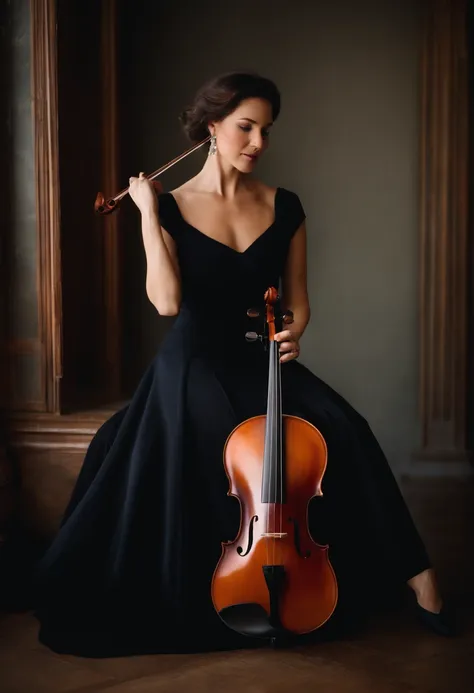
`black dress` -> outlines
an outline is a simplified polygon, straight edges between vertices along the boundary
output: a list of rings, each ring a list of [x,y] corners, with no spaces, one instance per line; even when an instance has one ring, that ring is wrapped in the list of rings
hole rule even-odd
[[[221,553],[221,542],[235,538],[239,525],[240,503],[227,495],[228,482],[223,465],[223,446],[228,435],[241,420],[266,412],[268,356],[259,343],[248,343],[243,336],[256,325],[247,316],[247,308],[261,306],[267,287],[278,286],[291,238],[305,217],[298,195],[280,187],[276,193],[274,223],[242,254],[203,234],[183,219],[172,193],[160,195],[160,219],[177,244],[182,280],[182,309],[127,406],[109,419],[92,440],[59,531],[39,565],[36,575],[36,599],[40,641],[55,651],[88,656],[108,656],[158,652],[184,652],[257,646],[262,642],[232,632],[215,613],[210,596],[210,580]],[[296,360],[282,365],[283,413],[299,415],[314,424],[324,436],[328,447],[328,463],[322,486],[324,495],[310,504],[309,521],[314,540],[330,544],[329,556],[338,579],[339,605],[328,623],[337,622],[338,611],[360,604],[371,592],[373,584],[400,584],[431,565],[389,466],[366,420],[338,394]]]

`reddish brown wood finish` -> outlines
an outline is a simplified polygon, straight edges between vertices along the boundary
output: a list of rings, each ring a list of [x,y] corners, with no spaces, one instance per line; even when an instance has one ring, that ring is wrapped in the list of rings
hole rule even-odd
[[[38,249],[37,262],[38,292],[42,370],[41,374],[42,396],[41,409],[53,412],[60,412],[60,380],[62,376],[62,317],[60,217],[59,185],[58,104],[56,5],[55,0],[31,0],[32,103],[33,111],[35,158]],[[36,408],[30,404],[23,408]]]
[[[420,396],[422,427],[422,446],[417,456],[430,461],[462,461],[467,458],[466,439],[468,284],[469,251],[468,224],[468,78],[466,24],[467,0],[435,0],[425,5],[422,63],[421,138],[420,305]]]
[[[330,618],[336,606],[338,595],[336,578],[328,557],[328,548],[315,543],[308,531],[307,518],[308,504],[313,496],[322,495],[321,483],[327,462],[327,451],[324,439],[316,428],[301,418],[283,416],[286,447],[286,483],[288,503],[283,505],[260,503],[262,480],[266,416],[258,416],[241,423],[229,437],[224,450],[225,465],[230,484],[229,494],[237,497],[241,504],[241,524],[236,540],[222,545],[222,555],[213,577],[211,590],[214,606],[217,612],[231,605],[252,602],[260,604],[269,612],[269,595],[262,569],[262,565],[285,565],[285,586],[280,605],[280,616],[283,627],[295,634],[303,634],[318,628]],[[247,556],[241,556],[237,551],[239,545],[245,551],[249,541],[249,529],[253,515],[258,517],[253,523],[253,545]],[[294,535],[295,527],[294,520],[298,522],[301,554],[311,553],[308,558],[301,557],[295,547]],[[281,538],[261,536],[265,533],[284,533]]]

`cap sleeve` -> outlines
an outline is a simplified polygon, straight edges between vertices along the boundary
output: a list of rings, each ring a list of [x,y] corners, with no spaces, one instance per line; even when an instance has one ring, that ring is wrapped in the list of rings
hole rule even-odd
[[[296,231],[306,219],[306,215],[301,201],[298,195],[294,192],[294,209],[295,229]]]
[[[159,194],[159,217],[160,225],[175,239],[177,235],[178,226],[176,218],[176,207],[174,199],[170,192]]]
[[[301,201],[298,195],[294,191],[285,190],[285,194],[283,195],[282,209],[285,225],[291,238],[301,225],[306,218],[306,215]]]

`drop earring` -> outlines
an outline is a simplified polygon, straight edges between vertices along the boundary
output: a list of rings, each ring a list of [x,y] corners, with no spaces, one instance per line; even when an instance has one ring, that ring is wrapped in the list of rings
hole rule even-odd
[[[216,143],[216,136],[214,135],[211,136],[209,151],[208,154],[210,156],[215,154],[217,150]]]

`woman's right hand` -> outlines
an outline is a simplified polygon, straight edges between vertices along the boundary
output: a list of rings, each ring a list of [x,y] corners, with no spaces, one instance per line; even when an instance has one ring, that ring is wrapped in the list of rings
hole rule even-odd
[[[158,213],[158,199],[157,194],[162,193],[162,187],[160,183],[156,181],[150,181],[143,172],[140,172],[139,177],[130,177],[129,182],[129,192],[130,196],[140,210],[142,214],[152,211]]]

